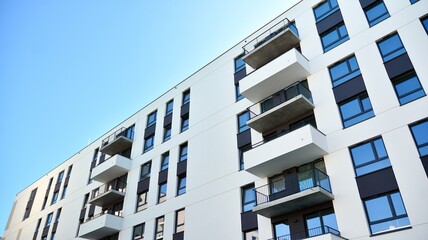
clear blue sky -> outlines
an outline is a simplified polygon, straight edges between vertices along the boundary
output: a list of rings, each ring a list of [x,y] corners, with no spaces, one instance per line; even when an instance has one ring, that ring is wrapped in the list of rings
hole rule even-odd
[[[2,188],[0,196],[0,237],[2,235],[16,194],[104,133],[237,43],[294,4],[297,0],[227,0],[205,1],[186,0],[176,1],[171,0],[161,1],[139,0],[118,1],[100,0],[0,0],[0,180]]]

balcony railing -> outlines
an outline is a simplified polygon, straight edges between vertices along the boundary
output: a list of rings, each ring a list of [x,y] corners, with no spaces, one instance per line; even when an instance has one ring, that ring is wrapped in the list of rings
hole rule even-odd
[[[300,95],[302,95],[308,99],[311,103],[313,102],[311,92],[302,82],[297,82],[289,86],[282,90],[262,100],[261,101],[250,106],[248,109],[250,113],[250,119],[260,115],[281,104],[290,100]],[[275,101],[273,96],[279,96],[277,95],[284,96]]]
[[[331,193],[331,188],[329,178],[329,176],[317,169],[312,169],[307,171],[288,176],[286,177],[266,185],[259,187],[255,189],[256,193],[256,206],[266,203],[301,192],[308,189],[313,188],[318,186]]]
[[[133,128],[130,128],[128,129],[124,127],[121,128],[117,130],[117,131],[113,133],[109,136],[105,138],[102,142],[102,147],[106,146],[108,143],[113,141],[122,136],[126,137],[132,140],[133,140],[134,135],[134,131]]]
[[[102,216],[106,214],[117,216],[119,217],[123,217],[123,213],[122,210],[119,210],[115,211],[111,209],[108,209],[102,212],[87,218],[85,222],[87,222]]]
[[[322,226],[324,227],[319,227],[310,229],[306,231],[277,237],[278,238],[272,238],[268,240],[299,240],[317,236],[330,233],[337,236],[342,238],[339,231],[335,229],[328,226]]]
[[[93,199],[103,195],[112,191],[117,191],[121,193],[125,193],[126,189],[126,182],[122,181],[114,180],[114,181],[104,184],[97,188],[92,191],[92,195],[91,199]]]
[[[291,22],[286,18],[269,29],[259,35],[251,41],[249,42],[245,45],[243,47],[245,54],[249,53],[255,49],[259,47],[281,33],[288,29],[290,29],[297,37],[298,35],[298,31],[294,23]]]

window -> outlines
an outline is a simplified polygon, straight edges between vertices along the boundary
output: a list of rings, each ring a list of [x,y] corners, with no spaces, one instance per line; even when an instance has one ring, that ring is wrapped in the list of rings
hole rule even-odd
[[[67,172],[67,178],[70,178],[72,170],[73,165],[70,165]]]
[[[258,240],[259,238],[258,229],[253,229],[255,230],[252,230],[244,232],[244,240]]]
[[[235,87],[236,101],[239,101],[245,97],[242,95],[241,96],[240,90],[239,83],[237,83],[236,82]]]
[[[132,140],[134,136],[134,131],[135,125],[131,125],[133,126],[128,127],[123,134],[123,135]]]
[[[326,52],[334,48],[344,42],[348,40],[349,38],[346,28],[343,22],[342,23],[334,27],[321,35],[321,40],[324,51],[325,52]]]
[[[144,239],[144,232],[145,224],[144,223],[134,226],[133,231],[133,239],[135,240]]]
[[[161,161],[161,167],[160,171],[163,171],[168,169],[169,159],[169,152],[167,152],[163,154],[161,158],[162,158]]]
[[[183,92],[183,98],[182,105],[184,105],[190,102],[190,90],[185,90],[187,91]]]
[[[145,127],[148,127],[156,123],[156,119],[157,111],[153,111],[155,112],[150,113],[147,118],[147,126]]]
[[[59,193],[59,191],[55,191],[53,194],[51,202],[51,205],[57,202],[58,197]]]
[[[238,133],[241,133],[249,129],[249,126],[246,124],[250,117],[249,111],[246,111],[238,115]]]
[[[155,239],[158,240],[163,240],[164,223],[164,216],[162,216],[156,219],[156,223],[155,234],[156,232]]]
[[[369,97],[368,97],[367,93],[363,93],[343,103],[339,104],[339,107],[344,127],[345,128],[356,124],[370,118],[374,116],[374,114]]]
[[[45,225],[45,228],[49,227],[51,223],[53,215],[53,212],[51,212],[47,217]]]
[[[83,203],[82,208],[82,209],[85,208],[89,200],[89,193],[85,194]]]
[[[420,0],[410,0],[410,3],[413,4],[419,1]]]
[[[144,192],[142,193],[137,195],[137,203],[136,212],[137,212],[147,209],[147,198],[148,192]]]
[[[64,199],[66,195],[68,187],[69,186],[64,186],[61,197],[61,199]]]
[[[182,132],[186,131],[189,127],[189,114],[187,114],[181,117],[181,132]]]
[[[42,218],[38,219],[38,221],[36,225],[35,232],[38,232],[41,224]]]
[[[62,180],[64,175],[64,171],[61,171],[58,176],[57,183],[60,183]]]
[[[164,133],[163,140],[164,142],[168,141],[171,137],[171,124],[168,124],[168,125],[164,127]]]
[[[244,54],[239,55],[237,58],[234,59],[235,69],[235,73],[245,68],[246,67],[245,63],[242,58],[244,57]]]
[[[241,188],[242,194],[242,212],[247,212],[252,211],[256,204],[256,194],[254,188],[254,184],[252,184]]]
[[[173,110],[173,105],[174,101],[173,100],[169,100],[171,101],[167,102],[166,107],[166,111],[165,115],[167,115],[172,114]]]
[[[166,182],[159,185],[159,186],[158,203],[162,203],[162,202],[166,201],[167,188],[167,184]]]
[[[144,146],[144,153],[152,149],[153,149],[154,145],[154,135],[152,135],[150,136],[145,139]]]
[[[407,226],[411,225],[410,224],[401,196],[399,192],[394,192],[396,193],[391,193],[365,200],[364,199],[364,203],[366,210],[370,227],[371,233],[374,234],[388,231]]]
[[[186,176],[182,177],[178,177],[177,192],[177,196],[186,193]]]
[[[247,144],[247,145],[242,146],[244,147],[239,148],[239,170],[244,170],[244,152],[245,152],[251,149],[252,148],[251,144]]]
[[[316,22],[318,22],[335,12],[335,11],[339,9],[338,5],[337,0],[328,0],[326,1],[314,8],[314,11]]]
[[[410,127],[417,147],[419,152],[420,157],[428,156],[428,119],[423,121],[415,124]]]
[[[175,233],[183,232],[184,231],[185,221],[185,209],[181,209],[181,210],[176,211],[175,231]]]
[[[349,149],[351,153],[355,169],[356,175],[359,176],[379,170],[390,166],[390,162],[383,142],[382,138],[379,138],[363,143]]]
[[[276,240],[280,239],[284,239],[287,240],[287,236],[291,235],[290,234],[290,227],[288,223],[288,220],[284,220],[284,221],[277,223],[274,224],[274,229],[275,237]]]
[[[335,214],[333,210],[334,209],[330,209],[318,212],[305,216],[306,224],[308,235],[310,237],[320,235],[326,232],[329,232],[329,228],[333,228],[334,230],[338,230]]]
[[[376,1],[375,3],[371,4],[367,7],[364,10],[366,17],[370,26],[370,27],[375,25],[379,23],[384,20],[390,16],[386,7],[383,1],[382,0],[380,1]]]
[[[98,148],[94,150],[93,157],[92,161],[97,161],[98,158],[99,148]]]
[[[355,77],[361,75],[361,73],[355,56],[353,55],[337,63],[330,67],[329,66],[329,70],[333,85],[333,87],[335,87],[354,78]]]
[[[57,211],[55,222],[56,223],[58,223],[61,215],[62,208],[59,208]]]
[[[187,143],[183,143],[185,144],[180,145],[180,151],[179,162],[186,161],[187,159],[188,150],[188,146]]]
[[[397,78],[393,79],[392,80],[393,85],[399,101],[401,105],[411,102],[422,97],[426,95],[415,72],[414,71],[410,73],[402,75]]]
[[[54,232],[52,233],[51,234],[50,240],[54,240],[55,238],[55,234],[57,233]]]
[[[386,62],[399,56],[405,53],[406,53],[406,51],[404,47],[398,34],[396,33],[383,39],[377,43],[379,49],[382,56],[384,62]]]
[[[151,161],[148,162],[143,164],[141,167],[140,181],[145,179],[149,177],[150,177],[151,169]]]
[[[424,28],[428,35],[428,16],[427,16],[423,18],[422,17],[421,22]]]

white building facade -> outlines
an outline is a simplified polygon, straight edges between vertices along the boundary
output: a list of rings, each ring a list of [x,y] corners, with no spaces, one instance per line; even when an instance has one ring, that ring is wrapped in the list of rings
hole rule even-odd
[[[189,240],[210,239],[238,240],[271,239],[283,240],[306,239],[427,239],[428,231],[428,76],[426,57],[428,53],[428,0],[303,0],[233,47],[29,186],[17,195],[3,236],[4,240],[51,239],[77,239],[120,240],[141,239]]]

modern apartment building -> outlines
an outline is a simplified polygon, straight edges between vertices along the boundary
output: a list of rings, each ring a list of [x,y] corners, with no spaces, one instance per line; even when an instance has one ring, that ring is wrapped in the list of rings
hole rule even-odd
[[[17,195],[3,236],[5,240],[69,239],[128,240],[134,239],[173,240],[243,240],[268,239],[283,240],[306,239],[317,240],[358,239],[428,239],[428,72],[427,68],[428,44],[428,0],[303,0],[233,47],[29,186]]]

